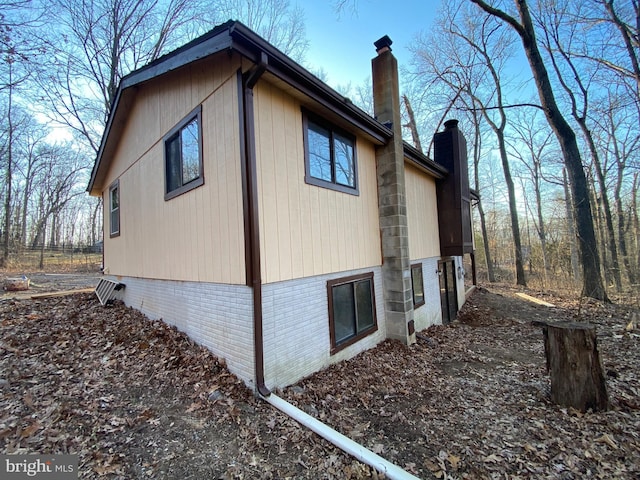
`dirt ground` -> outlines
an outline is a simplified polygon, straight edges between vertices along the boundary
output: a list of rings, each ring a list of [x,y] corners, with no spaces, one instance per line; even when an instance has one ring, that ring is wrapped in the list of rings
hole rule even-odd
[[[501,285],[477,289],[452,325],[432,327],[419,333],[418,343],[409,348],[390,340],[354,358],[331,367],[276,394],[420,478],[520,479],[640,478],[640,339],[636,305],[589,303],[531,290],[526,293],[557,305],[551,309],[516,297],[517,289]],[[225,368],[224,362],[187,339],[183,334],[120,304],[102,308],[93,294],[77,294],[53,299],[0,299],[0,443],[3,453],[77,453],[80,460],[80,478],[283,479],[333,479],[384,478],[372,470],[261,401]],[[534,320],[580,320],[596,324],[611,406],[609,412],[583,413],[551,404],[540,328],[530,324]]]
[[[0,301],[14,298],[17,299],[28,299],[34,295],[47,294],[45,293],[87,289],[96,287],[102,275],[97,270],[90,272],[79,272],[51,273],[39,272],[13,273],[0,275],[0,285],[4,285],[6,278],[18,278],[27,277],[29,280],[29,289],[25,291],[10,291],[0,290]]]

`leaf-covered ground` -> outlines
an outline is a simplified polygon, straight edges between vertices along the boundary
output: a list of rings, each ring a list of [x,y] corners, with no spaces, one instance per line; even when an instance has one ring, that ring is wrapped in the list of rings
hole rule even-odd
[[[515,289],[493,287],[476,291],[452,326],[435,326],[419,333],[418,343],[409,348],[392,341],[317,374],[277,394],[420,478],[621,478],[640,478],[640,352],[637,318],[634,330],[625,330],[635,313],[631,307],[590,302],[580,304],[561,297],[531,293],[555,304],[556,308],[542,307],[514,297]],[[0,303],[0,439],[3,453],[78,453],[81,478],[330,478],[381,478],[371,470],[253,396],[225,367],[224,362],[188,340],[183,334],[120,304],[102,308],[94,295],[87,294],[37,300],[5,300]],[[612,407],[607,413],[581,413],[551,404],[540,329],[531,325],[532,320],[587,320],[595,324]]]

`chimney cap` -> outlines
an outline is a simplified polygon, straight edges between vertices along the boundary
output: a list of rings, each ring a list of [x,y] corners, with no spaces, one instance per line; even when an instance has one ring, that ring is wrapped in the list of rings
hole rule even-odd
[[[446,130],[452,129],[457,127],[459,122],[457,119],[452,119],[445,121],[444,124]]]
[[[392,40],[390,39],[388,35],[386,35],[374,42],[374,46],[376,47],[376,51],[378,54],[387,49],[391,51]]]

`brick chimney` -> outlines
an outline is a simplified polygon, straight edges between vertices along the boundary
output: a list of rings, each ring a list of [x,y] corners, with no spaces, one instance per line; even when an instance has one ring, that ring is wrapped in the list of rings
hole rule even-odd
[[[383,260],[382,265],[387,337],[399,340],[408,345],[416,342],[413,317],[413,302],[408,237],[407,207],[406,202],[403,142],[401,128],[400,100],[397,61],[391,50],[392,41],[387,35],[374,43],[378,55],[372,61],[372,71],[374,110],[376,119],[390,128],[393,132],[393,138],[385,145],[378,148],[376,153],[379,212]]]

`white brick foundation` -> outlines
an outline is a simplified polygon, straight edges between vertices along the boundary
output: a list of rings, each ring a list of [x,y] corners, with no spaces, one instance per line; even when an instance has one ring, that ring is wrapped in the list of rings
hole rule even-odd
[[[160,319],[184,332],[196,342],[206,347],[215,355],[225,360],[230,371],[242,379],[250,386],[254,384],[253,325],[252,290],[246,286],[147,279],[128,277],[117,277],[115,280],[125,284],[125,289],[121,290],[119,298],[127,305],[139,310],[151,319]]]
[[[338,273],[263,285],[263,318],[264,340],[265,382],[270,389],[289,385],[324,368],[333,363],[352,357],[365,350],[373,347],[386,338],[382,284],[381,267],[372,268]],[[374,271],[375,299],[378,331],[339,352],[330,356],[330,341],[328,307],[327,280],[354,275]]]
[[[386,338],[386,331],[381,266],[356,270],[263,285],[263,332],[265,383],[271,389],[289,385],[332,364],[352,357],[375,346]],[[254,360],[252,290],[248,286],[146,279],[127,277],[112,278],[127,285],[118,295],[127,305],[137,309],[152,319],[160,319],[184,332],[196,342],[208,348],[215,355],[226,360],[229,370],[245,381],[249,387],[254,387]],[[330,356],[327,280],[374,271],[375,299],[378,328],[377,332]],[[438,271],[438,257],[412,261],[422,263],[425,303],[414,311],[415,330],[419,331],[442,322]],[[459,306],[464,302],[463,279],[457,279]],[[456,257],[456,273],[461,260]]]
[[[425,297],[425,304],[415,309],[414,314],[415,330],[418,332],[436,324],[442,324],[442,315],[440,295],[439,279],[438,272],[438,257],[416,260],[412,260],[411,264],[422,263],[423,284]]]

